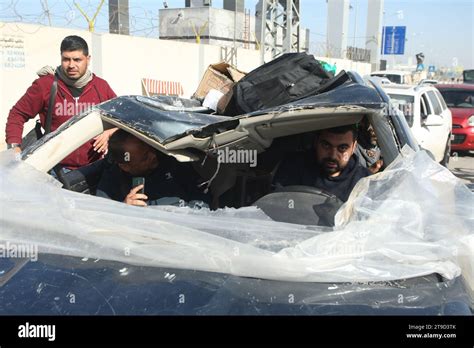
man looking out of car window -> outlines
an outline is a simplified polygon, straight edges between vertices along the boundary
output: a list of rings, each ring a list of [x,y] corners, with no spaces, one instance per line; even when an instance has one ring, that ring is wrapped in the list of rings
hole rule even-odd
[[[278,186],[284,186],[299,185],[312,186],[323,190],[336,196],[343,201],[347,201],[352,190],[358,181],[362,178],[370,175],[371,173],[368,169],[360,165],[359,160],[354,153],[357,145],[357,134],[356,127],[352,125],[322,130],[317,133],[314,144],[314,151],[309,155],[293,156],[288,160],[283,162],[276,174],[274,182]]]
[[[125,203],[129,205],[144,207],[148,205],[165,204],[157,201],[167,198],[177,198],[175,201],[205,200],[205,196],[196,189],[197,176],[192,176],[192,169],[185,164],[180,165],[173,159],[159,152],[152,147],[131,134],[119,129],[109,140],[109,156],[114,163],[104,171],[98,186],[96,196],[108,198]],[[144,178],[144,184],[133,187],[133,178]]]
[[[17,152],[21,152],[22,142],[22,135],[25,122],[39,114],[42,128],[46,129],[46,119],[49,111],[51,115],[51,131],[55,130],[70,118],[87,110],[94,105],[116,97],[114,92],[106,81],[98,77],[88,69],[91,57],[87,43],[82,37],[72,35],[64,38],[60,45],[61,63],[57,68],[46,66],[38,71],[39,78],[35,80],[25,93],[12,108],[8,116],[6,127],[6,138],[7,146]],[[99,159],[107,150],[107,141],[116,129],[110,129],[80,147],[60,162],[65,168],[74,169],[87,165]],[[50,100],[50,96],[55,79],[57,79],[57,86],[56,95]],[[48,104],[54,101],[54,105]]]
[[[381,151],[377,143],[377,137],[373,128],[366,118],[364,118],[359,125],[358,138],[357,145],[355,151],[355,153],[358,158],[361,165],[368,168],[371,173],[374,174],[380,171],[380,170],[383,165],[383,161],[381,158]]]

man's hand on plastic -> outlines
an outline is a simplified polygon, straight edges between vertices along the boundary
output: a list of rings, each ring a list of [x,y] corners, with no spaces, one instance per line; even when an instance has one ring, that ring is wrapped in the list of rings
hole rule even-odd
[[[101,153],[106,154],[108,150],[108,141],[111,136],[118,130],[118,128],[114,128],[105,131],[94,139],[95,141],[93,145],[95,151]]]
[[[383,165],[383,160],[379,159],[381,160],[377,160],[373,165],[368,168],[371,173],[374,174],[378,173]]]
[[[140,193],[137,192],[144,188],[144,185],[139,185],[132,189],[126,197],[124,201],[126,204],[135,206],[146,207],[148,203],[144,202],[149,198],[144,194]]]

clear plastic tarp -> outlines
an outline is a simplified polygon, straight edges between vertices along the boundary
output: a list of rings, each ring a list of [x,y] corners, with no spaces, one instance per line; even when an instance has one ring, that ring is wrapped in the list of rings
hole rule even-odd
[[[403,153],[382,172],[360,181],[337,215],[335,228],[287,224],[273,221],[255,207],[214,211],[167,206],[142,208],[128,206],[122,203],[64,190],[56,180],[15,158],[11,150],[0,153],[1,200],[0,205],[0,242],[37,245],[40,252],[119,261],[130,264],[216,272],[248,277],[276,280],[306,282],[356,282],[396,280],[437,273],[450,280],[463,274],[472,288],[474,255],[474,200],[471,191],[445,168],[432,161],[427,154],[404,148]]]

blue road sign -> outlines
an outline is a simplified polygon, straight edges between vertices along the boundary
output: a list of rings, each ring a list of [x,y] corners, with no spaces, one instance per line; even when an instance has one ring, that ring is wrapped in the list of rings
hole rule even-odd
[[[434,73],[436,70],[435,66],[431,65],[428,67],[428,71]]]
[[[387,55],[404,55],[406,32],[406,26],[387,26],[383,27],[382,40],[382,54]]]

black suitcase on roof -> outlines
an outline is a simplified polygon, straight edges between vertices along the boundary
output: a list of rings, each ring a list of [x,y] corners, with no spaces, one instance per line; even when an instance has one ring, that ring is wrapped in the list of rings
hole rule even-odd
[[[333,77],[332,73],[327,72],[320,63],[311,55],[304,53],[288,53],[270,62],[259,67],[251,72],[234,85],[233,90],[233,96],[224,112],[225,115],[233,116],[280,105],[315,94],[328,81]]]

